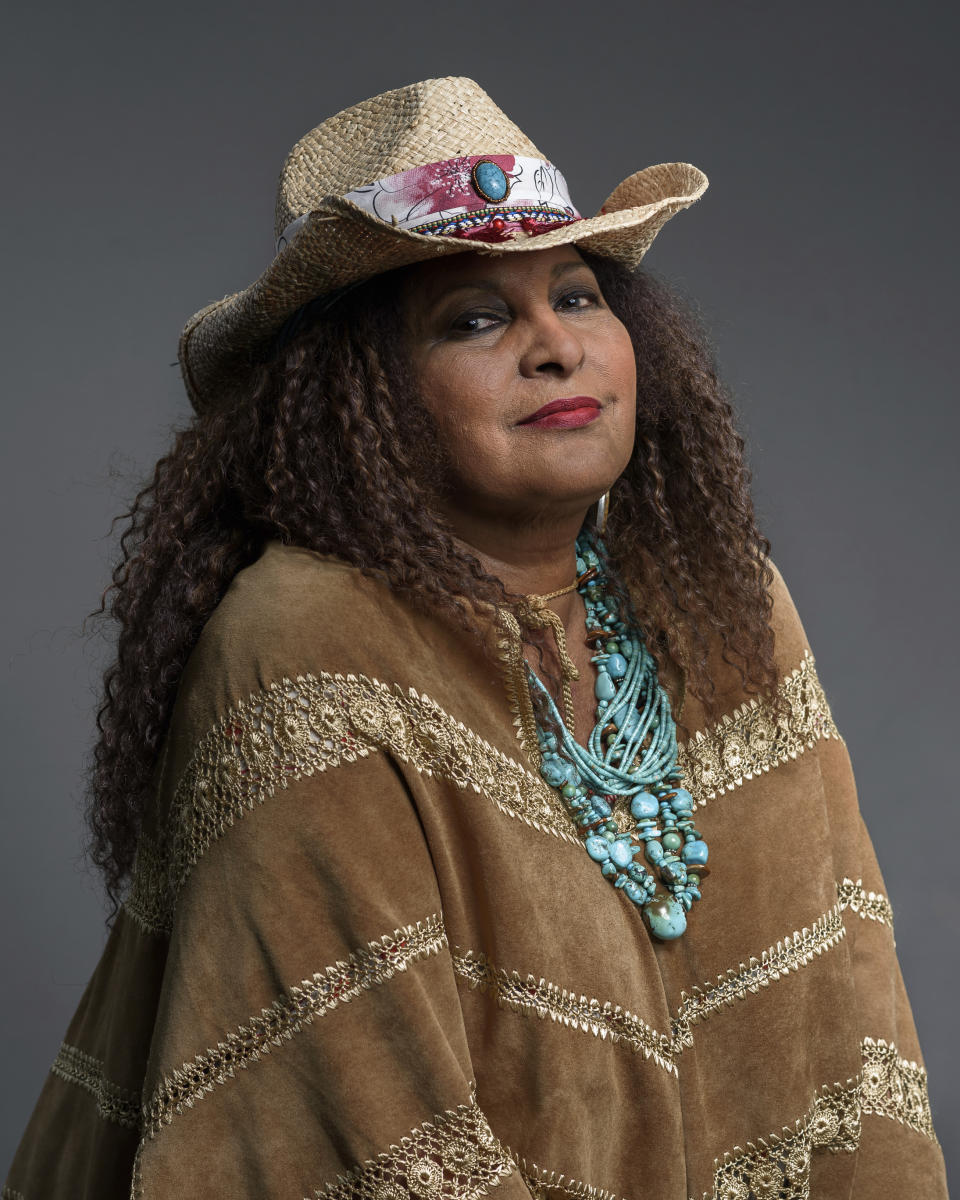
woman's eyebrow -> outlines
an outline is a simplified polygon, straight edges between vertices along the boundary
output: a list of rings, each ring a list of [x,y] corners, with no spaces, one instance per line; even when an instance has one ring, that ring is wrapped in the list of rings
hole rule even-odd
[[[456,284],[442,290],[435,298],[434,303],[438,303],[452,295],[462,291],[486,290],[493,291],[500,291],[500,286],[495,280],[487,279],[478,279],[473,281]]]
[[[480,278],[449,286],[442,290],[431,302],[432,309],[451,296],[462,291],[487,291],[500,292],[503,285],[494,279]],[[555,264],[550,271],[551,280],[571,270],[591,270],[585,262],[570,260]]]

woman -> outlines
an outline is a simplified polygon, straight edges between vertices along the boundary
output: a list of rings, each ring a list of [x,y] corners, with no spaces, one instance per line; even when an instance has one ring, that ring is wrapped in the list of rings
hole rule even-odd
[[[118,660],[107,676],[90,810],[94,854],[118,909],[109,940],[23,1136],[5,1196],[458,1197],[758,1197],[875,1197],[898,1183],[925,1197],[947,1195],[917,1037],[895,955],[890,904],[859,810],[848,754],[832,720],[801,623],[754,518],[733,414],[691,319],[638,264],[664,221],[702,195],[707,180],[690,164],[662,164],[627,178],[594,219],[576,213],[559,173],[472,81],[452,77],[403,87],[339,113],[297,143],[280,176],[277,258],[254,286],[197,314],[182,334],[180,363],[197,416],[135,504],[111,608],[121,624]]]

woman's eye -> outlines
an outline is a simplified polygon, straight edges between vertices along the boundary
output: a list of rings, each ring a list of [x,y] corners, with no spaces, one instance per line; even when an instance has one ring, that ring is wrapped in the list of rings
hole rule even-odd
[[[589,291],[579,291],[567,293],[561,297],[557,304],[561,307],[565,308],[569,311],[576,311],[582,308],[586,308],[597,302],[598,297],[595,292]]]
[[[508,314],[485,311],[464,313],[453,320],[450,327],[452,332],[467,335],[485,332],[505,319]],[[599,302],[599,296],[593,289],[580,289],[563,294],[555,303],[560,310],[574,312],[595,307]]]
[[[480,332],[489,327],[485,322],[495,322],[499,319],[494,314],[486,313],[472,313],[456,318],[452,325],[452,329],[456,332],[471,333]]]

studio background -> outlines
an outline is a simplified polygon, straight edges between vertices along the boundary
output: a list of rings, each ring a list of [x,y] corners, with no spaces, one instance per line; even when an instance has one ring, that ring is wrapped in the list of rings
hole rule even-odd
[[[761,524],[803,620],[833,714],[850,750],[861,802],[894,907],[898,951],[928,1068],[934,1120],[951,1172],[958,1158],[957,1038],[958,926],[956,765],[957,715],[957,400],[952,358],[956,335],[955,11],[938,4],[775,4],[476,5],[470,12],[430,3],[258,7],[248,3],[70,6],[61,2],[8,14],[2,51],[4,334],[2,721],[4,813],[0,874],[4,976],[0,1007],[5,1085],[0,1096],[1,1179],[107,935],[99,880],[82,859],[84,774],[109,644],[81,636],[82,617],[97,606],[117,550],[109,521],[124,510],[190,411],[174,362],[179,329],[197,309],[254,281],[273,253],[273,189],[285,153],[303,133],[337,110],[386,89],[446,73],[473,76],[565,174],[579,210],[590,216],[622,177],[654,162],[691,161],[711,179],[705,197],[669,221],[644,262],[698,302],[741,416]],[[805,838],[801,817],[783,839]]]

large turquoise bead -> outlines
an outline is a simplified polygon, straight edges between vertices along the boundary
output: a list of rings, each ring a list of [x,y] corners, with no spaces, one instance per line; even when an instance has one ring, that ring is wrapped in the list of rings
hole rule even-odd
[[[701,840],[695,840],[687,843],[683,848],[682,853],[683,861],[689,865],[702,865],[707,863],[709,853],[707,844]]]
[[[663,833],[661,841],[665,850],[675,851],[680,849],[684,843],[684,839],[680,834],[673,830],[668,830]]]
[[[568,781],[567,764],[563,763],[557,756],[552,755],[544,758],[541,768],[541,774],[550,786],[559,787]]]
[[[676,859],[669,859],[663,861],[660,865],[660,870],[661,876],[666,883],[686,884],[687,873],[685,865],[680,861]]]
[[[580,783],[580,774],[575,764],[566,760],[564,764],[566,783],[576,785]]]
[[[636,847],[629,841],[622,839],[618,839],[612,843],[608,843],[610,858],[615,862],[618,867],[625,868],[632,862]]]
[[[610,856],[610,844],[606,839],[601,836],[593,836],[586,839],[585,846],[588,854],[593,860],[601,863],[606,861]]]
[[[618,653],[612,653],[605,663],[607,673],[614,679],[621,678],[626,673],[627,667],[627,662],[624,656]]]
[[[659,810],[659,804],[656,798],[649,793],[643,792],[638,794],[631,800],[630,810],[632,815],[637,819],[657,817]]]
[[[671,940],[679,937],[684,933],[687,923],[683,906],[672,897],[658,897],[643,906],[641,911],[650,933],[662,940]]]
[[[623,890],[634,903],[641,905],[646,901],[647,897],[645,890],[632,880],[625,884]]]
[[[675,788],[675,793],[669,801],[670,806],[676,814],[692,812],[693,807],[693,798],[690,792],[683,788]]]
[[[616,694],[616,689],[613,681],[607,673],[601,670],[598,674],[595,684],[595,694],[598,700],[612,700]]]
[[[634,706],[624,709],[620,709],[613,717],[614,724],[628,736],[636,729],[640,722],[640,715]]]

